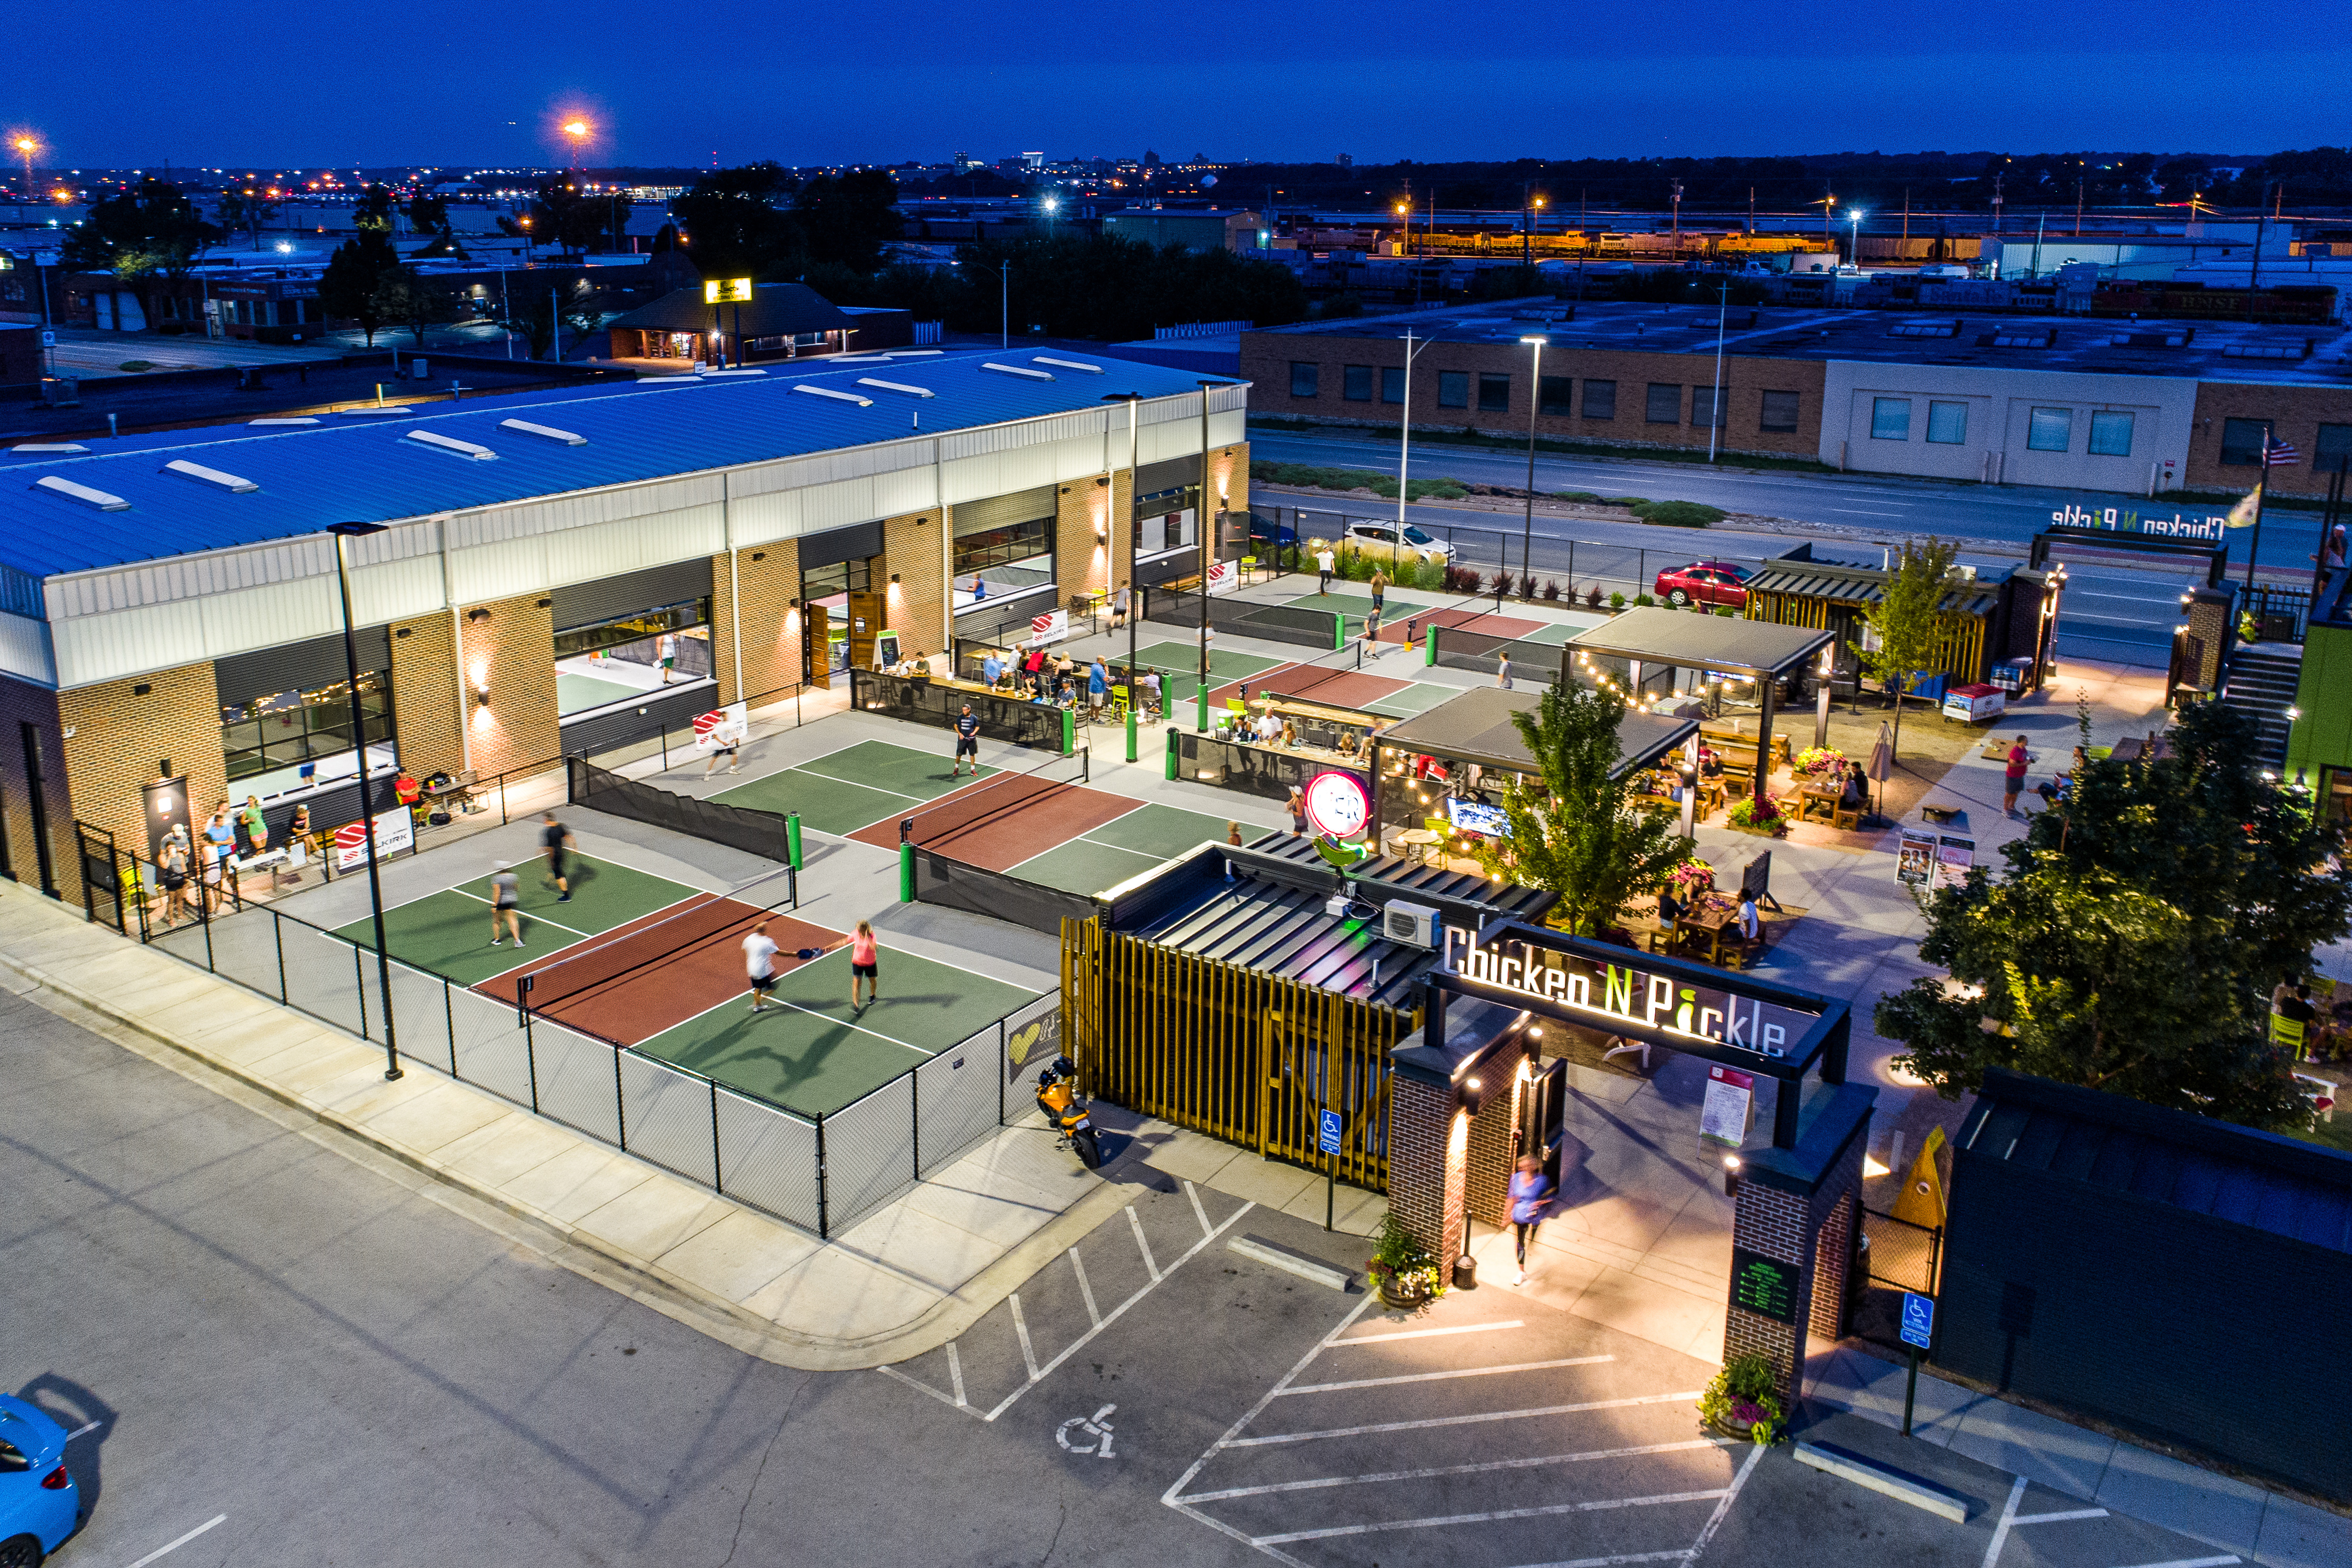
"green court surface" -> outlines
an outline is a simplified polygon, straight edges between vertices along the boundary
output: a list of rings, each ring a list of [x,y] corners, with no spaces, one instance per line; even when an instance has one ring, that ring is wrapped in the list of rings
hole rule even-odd
[[[1372,606],[1369,594],[1334,592],[1328,595],[1305,595],[1289,602],[1294,607],[1342,613],[1347,616],[1350,634],[1358,633]],[[1395,625],[1407,618],[1423,615],[1433,607],[1430,604],[1402,598],[1392,593],[1385,597],[1382,613],[1383,626]]]
[[[969,1037],[1033,998],[1032,992],[885,945],[879,952],[880,999],[853,1017],[849,952],[845,947],[783,974],[769,999],[774,1011],[753,1015],[746,995],[730,999],[644,1042],[638,1049],[810,1116],[831,1113]]]
[[[557,690],[559,715],[566,715],[646,695],[644,689],[587,676],[558,671]]]
[[[1401,718],[1414,716],[1463,693],[1461,688],[1417,682],[1400,690],[1365,704],[1367,710]]]
[[[1555,646],[1562,645],[1585,628],[1580,626],[1562,624],[1547,625],[1520,640],[1527,642]]]
[[[1199,662],[1197,642],[1161,641],[1140,647],[1136,658],[1141,665],[1162,671],[1163,695],[1171,702],[1192,698]],[[1213,647],[1210,661],[1212,688],[1249,678],[1287,661]]]
[[[1008,875],[1066,891],[1088,895],[1104,891],[1206,841],[1225,842],[1229,820],[1149,802],[1076,838],[1013,867]],[[1262,829],[1244,824],[1244,837],[1255,837]]]
[[[806,828],[839,837],[900,814],[971,783],[975,777],[968,766],[961,778],[951,777],[953,731],[941,730],[936,751],[919,751],[875,741],[863,742],[740,785],[710,798],[727,804],[801,816]],[[983,766],[981,776],[1000,771]]]
[[[516,865],[525,949],[519,954],[512,943],[489,947],[491,909],[488,877],[387,909],[384,914],[389,954],[399,962],[467,985],[477,984],[518,965],[636,920],[697,894],[701,890],[621,865],[574,853],[566,863],[572,900],[561,904],[540,859]],[[341,928],[335,934],[373,951],[373,919],[363,918]]]

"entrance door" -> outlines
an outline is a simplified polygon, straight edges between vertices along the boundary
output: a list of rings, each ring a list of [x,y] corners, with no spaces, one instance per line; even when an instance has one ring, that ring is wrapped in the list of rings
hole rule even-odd
[[[1568,1062],[1557,1058],[1533,1079],[1522,1127],[1521,1152],[1535,1153],[1543,1160],[1546,1177],[1557,1189],[1564,1139],[1564,1118],[1568,1084]]]
[[[882,594],[870,592],[848,594],[847,614],[849,618],[848,645],[850,664],[853,668],[871,668],[876,634],[888,628],[883,625],[885,599]]]
[[[32,833],[41,890],[50,898],[61,897],[56,880],[47,813],[46,784],[41,731],[37,724],[25,721],[20,726]]]
[[[827,607],[820,604],[804,604],[803,616],[802,669],[803,681],[809,686],[820,689],[830,689],[831,642],[831,616]]]

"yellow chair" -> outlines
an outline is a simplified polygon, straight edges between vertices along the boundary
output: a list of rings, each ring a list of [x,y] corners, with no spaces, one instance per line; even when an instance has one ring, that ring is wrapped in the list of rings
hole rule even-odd
[[[2293,1058],[2298,1060],[2305,1059],[2308,1046],[2306,1025],[2273,1013],[2270,1018],[2270,1043],[2288,1049]]]

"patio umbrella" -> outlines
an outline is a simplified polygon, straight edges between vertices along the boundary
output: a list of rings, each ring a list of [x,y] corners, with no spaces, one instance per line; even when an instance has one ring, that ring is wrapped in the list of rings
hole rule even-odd
[[[1884,784],[1891,776],[1893,770],[1893,746],[1889,725],[1882,721],[1866,767],[1866,774],[1880,785],[1878,807],[1874,809],[1873,816],[1875,821],[1883,822]]]

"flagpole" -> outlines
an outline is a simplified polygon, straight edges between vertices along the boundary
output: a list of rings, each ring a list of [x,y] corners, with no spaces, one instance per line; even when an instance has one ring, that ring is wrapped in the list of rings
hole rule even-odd
[[[2271,449],[2273,433],[2272,422],[2264,420],[2255,500],[2255,506],[2246,576],[2246,592],[2250,597],[2253,588],[2255,566],[2259,550],[2260,533],[2266,494],[2268,470],[2271,464]]]

